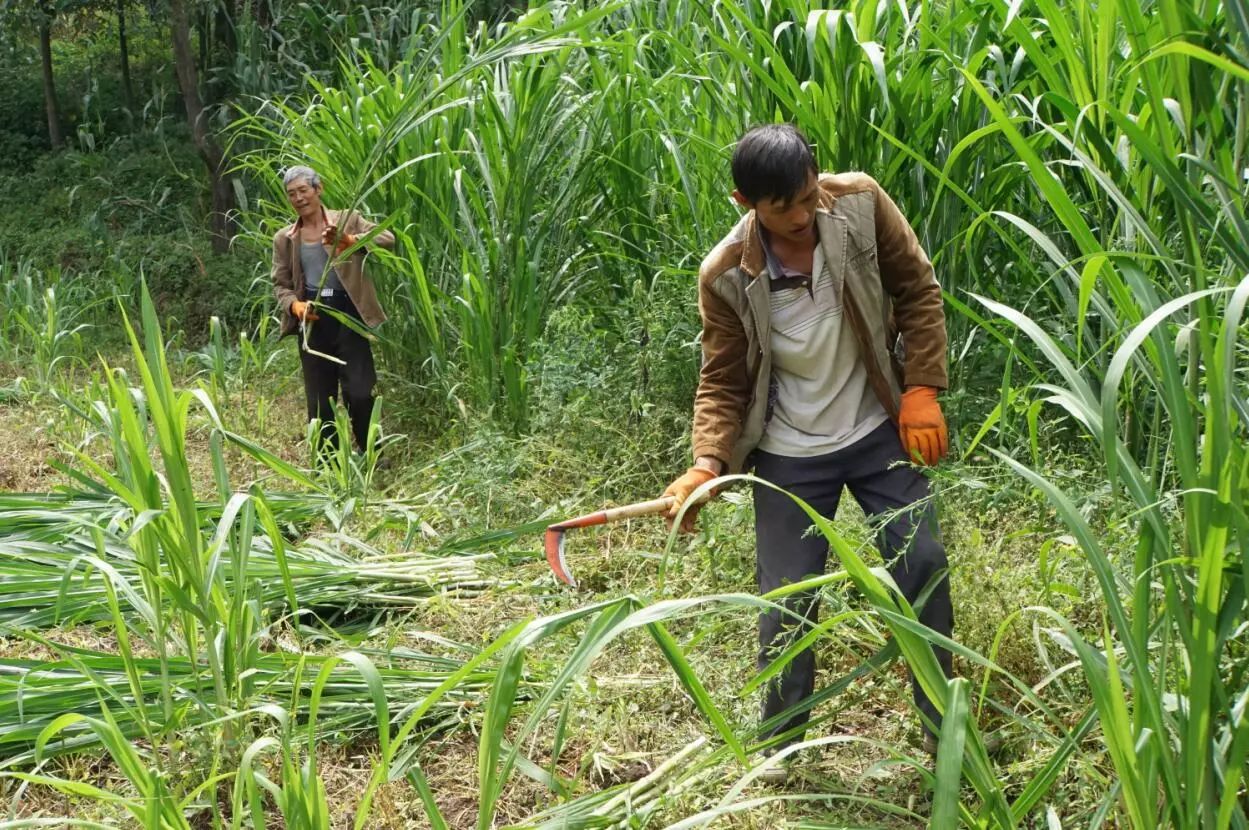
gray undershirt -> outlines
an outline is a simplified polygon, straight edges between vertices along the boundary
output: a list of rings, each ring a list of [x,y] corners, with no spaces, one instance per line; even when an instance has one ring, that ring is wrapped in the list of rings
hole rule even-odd
[[[310,243],[301,241],[300,252],[300,258],[306,290],[311,291],[319,291],[322,287],[322,280],[325,274],[328,255],[323,246],[318,242]],[[329,289],[342,290],[342,285],[335,269],[329,268],[328,279],[324,287]]]

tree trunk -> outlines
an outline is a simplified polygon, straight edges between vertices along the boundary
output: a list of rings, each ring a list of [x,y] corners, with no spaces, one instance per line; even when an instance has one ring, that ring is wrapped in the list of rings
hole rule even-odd
[[[236,20],[236,13],[233,0],[217,0],[212,32],[214,49],[213,54],[220,70],[207,86],[206,97],[211,104],[232,97],[237,90],[234,81],[234,63],[237,51]]]
[[[191,43],[189,20],[185,0],[170,0],[170,25],[175,67],[193,140],[209,172],[212,192],[212,211],[209,219],[214,252],[223,253],[228,249],[229,241],[234,231],[234,192],[226,174],[227,166],[225,154],[208,130],[207,120],[198,85],[198,75]]]
[[[237,33],[236,29],[238,14],[237,4],[232,0],[218,0],[214,33],[219,50],[218,60],[232,60],[237,52]]]
[[[270,0],[255,0],[254,5],[254,12],[257,25],[265,32],[266,36],[271,36],[272,16],[272,9]]]
[[[123,103],[126,109],[130,114],[129,118],[133,120],[134,110],[134,100],[130,74],[127,35],[126,31],[125,0],[117,0],[117,13],[118,25],[120,69],[122,85]]]
[[[39,9],[39,33],[44,95],[50,145],[55,149],[62,147],[63,143],[59,120],[59,108],[56,92],[51,50],[51,28],[54,12],[48,3],[41,1]]]
[[[196,26],[199,54],[198,66],[206,70],[211,66],[211,59],[210,16],[208,10],[201,10],[198,15],[198,21]]]

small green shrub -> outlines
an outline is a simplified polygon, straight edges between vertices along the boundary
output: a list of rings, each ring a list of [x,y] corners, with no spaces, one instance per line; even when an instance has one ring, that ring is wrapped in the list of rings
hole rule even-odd
[[[248,249],[221,255],[214,254],[200,218],[208,209],[204,168],[181,127],[119,139],[92,153],[73,151],[40,156],[30,169],[0,173],[0,211],[13,219],[0,226],[0,251],[10,259],[28,262],[40,269],[60,268],[66,280],[90,283],[88,294],[95,296],[123,295],[132,309],[140,274],[147,278],[160,313],[183,330],[189,343],[203,342],[208,335],[208,321],[215,315],[236,329],[247,327],[269,287],[254,280],[261,261]]]

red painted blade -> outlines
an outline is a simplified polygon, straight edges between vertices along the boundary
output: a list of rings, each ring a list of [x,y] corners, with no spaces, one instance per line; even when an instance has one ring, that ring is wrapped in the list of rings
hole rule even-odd
[[[577,584],[567,567],[564,555],[564,527],[560,525],[553,525],[546,530],[544,544],[546,559],[553,573],[564,583],[575,588]]]
[[[606,523],[607,517],[603,510],[549,526],[546,530],[544,544],[546,559],[551,569],[560,580],[572,587],[577,587],[577,583],[567,566],[564,553],[565,532],[570,529],[585,527]]]

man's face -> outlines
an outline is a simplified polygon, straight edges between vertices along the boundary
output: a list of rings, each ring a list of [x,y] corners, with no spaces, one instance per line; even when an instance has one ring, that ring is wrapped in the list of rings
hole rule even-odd
[[[321,209],[321,186],[313,187],[304,177],[290,182],[286,188],[287,197],[292,206],[301,217],[312,217],[318,215]]]
[[[804,186],[789,201],[767,198],[751,204],[735,190],[733,196],[740,204],[755,209],[757,218],[772,237],[778,237],[793,243],[815,243],[814,227],[816,210],[820,192],[817,175],[812,173]]]

